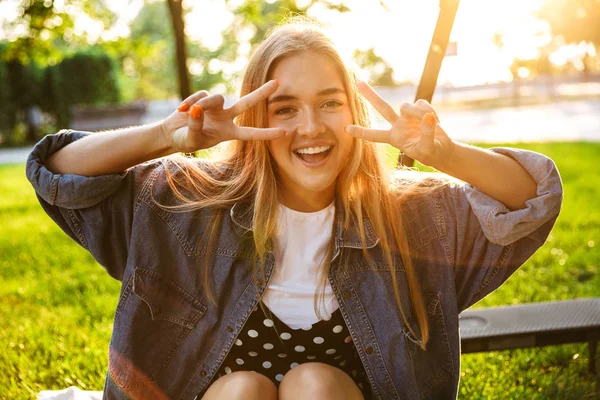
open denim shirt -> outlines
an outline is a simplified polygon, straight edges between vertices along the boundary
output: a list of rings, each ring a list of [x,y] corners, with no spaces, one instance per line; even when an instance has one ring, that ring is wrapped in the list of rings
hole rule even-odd
[[[63,131],[43,138],[32,151],[27,162],[27,174],[45,211],[69,236],[91,253],[110,275],[122,283],[109,350],[109,363],[103,398],[154,398],[193,399],[202,395],[223,361],[265,289],[274,267],[274,254],[269,252],[266,259],[267,282],[257,273],[253,275],[252,211],[248,203],[237,203],[225,215],[213,253],[212,289],[218,306],[211,304],[202,288],[198,264],[206,255],[206,246],[200,242],[212,210],[172,213],[159,208],[152,197],[162,204],[177,204],[166,182],[164,166],[156,161],[140,164],[123,173],[94,177],[52,173],[43,166],[49,154],[91,133]],[[510,156],[522,165],[537,183],[537,196],[527,201],[524,209],[509,211],[506,206],[468,184],[447,185],[427,196],[406,204],[402,214],[408,224],[408,240],[425,300],[430,324],[430,336],[426,352],[419,347],[420,341],[410,333],[397,309],[388,267],[369,222],[365,220],[368,251],[374,261],[375,271],[370,268],[362,252],[360,237],[354,226],[343,232],[340,215],[336,221],[335,250],[329,280],[373,390],[374,397],[380,399],[457,398],[460,364],[459,313],[497,288],[544,243],[558,216],[562,201],[562,183],[554,162],[541,154],[519,149],[494,148],[493,151]],[[410,305],[405,271],[400,257],[396,257],[394,268],[404,308]],[[341,248],[349,260],[349,270],[336,281]],[[408,321],[417,333],[418,327],[413,312],[408,312]]]

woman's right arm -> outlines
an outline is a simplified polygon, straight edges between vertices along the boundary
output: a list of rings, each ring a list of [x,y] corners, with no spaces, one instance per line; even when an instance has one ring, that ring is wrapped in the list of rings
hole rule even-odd
[[[172,139],[162,122],[147,125],[89,135],[73,142],[48,156],[45,162],[45,167],[51,172],[57,174],[73,174],[92,177],[123,172],[129,168],[149,160],[169,155],[175,152]]]
[[[219,95],[209,95],[204,91],[198,92],[185,99],[180,108],[162,121],[153,124],[88,135],[63,147],[48,156],[44,162],[45,167],[54,174],[73,174],[91,177],[119,173],[143,162],[179,152],[193,152],[211,147],[223,141],[235,139],[246,140],[265,140],[278,138],[285,134],[284,129],[241,127],[235,125],[234,118],[272,94],[278,86],[277,81],[269,81],[257,90],[245,96],[230,108],[223,109],[224,99]]]

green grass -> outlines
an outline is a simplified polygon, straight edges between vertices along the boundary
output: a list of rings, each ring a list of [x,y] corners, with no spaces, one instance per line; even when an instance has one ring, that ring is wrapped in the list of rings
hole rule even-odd
[[[86,251],[74,243],[45,215],[24,175],[24,165],[0,167],[0,274],[0,342],[4,348],[0,353],[0,399],[32,399],[42,389],[60,389],[75,385],[87,390],[102,390],[107,364],[107,350],[112,328],[112,321],[119,293],[119,283],[108,276]],[[550,144],[515,144],[507,145],[538,151],[555,159],[563,178],[565,195],[562,213],[547,243],[499,289],[479,303],[478,307],[596,296],[600,296],[600,166],[600,144],[584,143],[554,143]],[[585,399],[600,398],[600,388],[587,370],[588,352],[586,343],[541,348],[463,355],[462,360],[462,374],[459,397],[467,399]],[[398,153],[390,152],[390,161]]]

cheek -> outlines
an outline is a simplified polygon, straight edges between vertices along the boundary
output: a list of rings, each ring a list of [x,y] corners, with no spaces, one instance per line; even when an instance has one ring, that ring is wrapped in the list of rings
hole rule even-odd
[[[269,141],[269,148],[273,157],[278,164],[280,160],[284,160],[289,157],[290,139],[284,137],[284,138]]]
[[[340,150],[340,157],[346,159],[352,151],[353,145],[355,139],[344,132],[342,127],[342,132],[337,136],[338,143]]]

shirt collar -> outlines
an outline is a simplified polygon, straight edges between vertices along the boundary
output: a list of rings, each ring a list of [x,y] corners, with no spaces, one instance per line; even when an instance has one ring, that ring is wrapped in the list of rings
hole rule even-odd
[[[343,230],[344,211],[340,198],[336,196],[335,204],[336,210],[336,216],[334,222],[336,229],[335,246],[333,260],[339,255],[339,250],[341,247],[362,249],[362,245],[358,225],[355,220],[351,219],[350,225],[346,231]],[[231,218],[239,230],[240,228],[242,234],[252,231],[253,219],[253,208],[250,201],[245,201],[236,203],[231,207],[230,214]],[[379,239],[375,233],[370,222],[367,218],[363,218],[366,241],[366,248],[372,248],[378,244]]]

